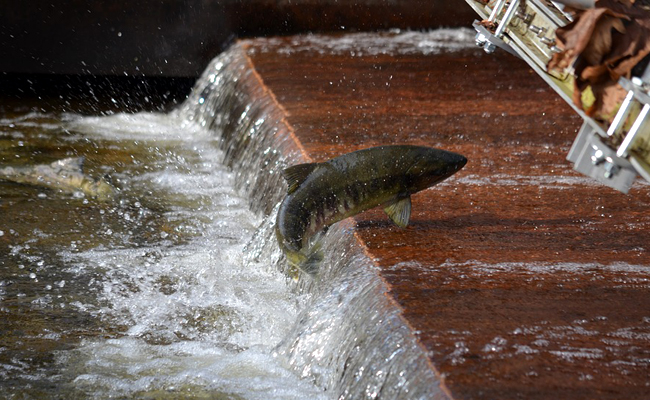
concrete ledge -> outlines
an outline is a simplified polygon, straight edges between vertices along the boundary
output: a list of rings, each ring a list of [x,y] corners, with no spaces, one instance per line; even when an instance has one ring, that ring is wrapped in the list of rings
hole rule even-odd
[[[394,228],[380,209],[355,217],[355,235],[374,263],[394,305],[417,340],[446,395],[453,398],[549,399],[562,398],[641,398],[649,392],[650,353],[650,258],[647,237],[650,230],[650,185],[638,184],[625,196],[573,172],[564,158],[580,124],[580,119],[521,61],[503,53],[489,56],[462,43],[472,40],[469,33],[450,32],[448,38],[406,33],[401,35],[303,36],[239,41],[231,51],[248,60],[242,74],[254,74],[261,86],[254,90],[271,98],[280,110],[275,116],[295,143],[271,158],[260,155],[261,178],[270,192],[277,183],[278,165],[306,159],[323,160],[353,150],[387,143],[407,143],[439,147],[466,155],[470,163],[450,180],[413,197],[412,224],[405,230]],[[252,129],[248,141],[258,134]]]
[[[316,279],[306,275],[294,276],[281,256],[274,233],[275,209],[286,193],[286,185],[278,172],[288,165],[312,161],[286,119],[286,111],[265,84],[241,46],[233,46],[210,64],[183,106],[176,110],[186,120],[206,127],[215,133],[218,145],[224,150],[224,162],[234,170],[238,188],[249,197],[251,210],[268,215],[244,253],[247,260],[264,260],[273,268],[284,270],[290,278],[287,283],[300,293],[309,294],[311,301],[283,341],[275,348],[298,374],[314,381],[320,387],[337,398],[376,398],[380,393],[383,398],[419,398],[442,399],[448,398],[422,347],[402,317],[401,309],[388,294],[388,287],[378,274],[366,250],[354,232],[355,220],[342,221],[330,230],[323,244],[324,253],[330,255],[323,263]]]

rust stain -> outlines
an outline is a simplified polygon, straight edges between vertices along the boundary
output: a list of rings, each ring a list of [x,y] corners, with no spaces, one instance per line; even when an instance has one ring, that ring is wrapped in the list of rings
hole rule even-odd
[[[307,51],[286,53],[296,38],[246,40],[246,49],[258,75],[285,111],[286,121],[310,158],[321,161],[343,153],[375,145],[405,143],[437,147],[464,154],[470,160],[463,170],[442,184],[413,196],[412,224],[404,231],[393,226],[380,209],[356,217],[356,234],[378,266],[395,302],[402,308],[405,321],[412,327],[449,393],[456,399],[642,398],[650,393],[650,266],[648,235],[650,231],[650,185],[638,184],[625,196],[572,171],[565,157],[582,120],[521,61],[506,54],[485,55],[479,50],[448,51],[435,54],[385,54],[361,56],[335,52]]]

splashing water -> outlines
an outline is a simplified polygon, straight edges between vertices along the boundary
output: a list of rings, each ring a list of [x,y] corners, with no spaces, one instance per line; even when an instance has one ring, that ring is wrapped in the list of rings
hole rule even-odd
[[[55,382],[71,394],[80,393],[91,397],[201,395],[256,399],[323,398],[322,389],[294,374],[272,351],[289,330],[307,296],[295,294],[287,287],[285,275],[263,262],[243,264],[242,251],[261,220],[248,209],[247,201],[234,188],[233,175],[221,162],[224,154],[214,146],[214,137],[199,127],[186,126],[176,116],[143,113],[134,115],[122,114],[102,118],[67,115],[61,123],[45,126],[38,121],[46,116],[35,114],[21,120],[4,121],[16,129],[12,136],[35,142],[45,139],[43,131],[65,132],[67,144],[79,150],[79,141],[97,142],[94,158],[111,158],[118,168],[111,174],[120,191],[120,204],[100,204],[90,200],[48,192],[40,207],[54,219],[64,218],[72,222],[47,229],[34,221],[33,227],[10,218],[2,232],[15,232],[10,256],[2,259],[4,267],[14,263],[33,284],[22,297],[34,298],[21,308],[48,313],[50,309],[67,309],[89,321],[70,327],[64,321],[33,328],[42,341],[54,341],[82,330],[84,339],[68,350],[55,349],[55,361],[40,372],[32,369],[28,357],[3,359],[3,377],[15,381],[44,379]],[[3,277],[3,301],[17,296],[11,276]],[[95,220],[79,233],[70,218]],[[7,186],[10,190],[37,191],[42,189]],[[40,237],[20,238],[40,228]],[[22,394],[39,393],[38,383]],[[67,215],[56,216],[60,207],[68,207]],[[24,201],[17,193],[12,197],[15,204]],[[55,366],[56,374],[46,372]]]
[[[282,112],[262,87],[242,50],[232,49],[213,60],[184,104],[169,114],[143,113],[93,117],[28,113],[0,119],[0,163],[18,165],[48,162],[65,157],[86,155],[89,176],[109,175],[120,194],[115,202],[105,203],[83,197],[0,182],[0,248],[0,295],[1,305],[0,380],[4,392],[26,397],[46,397],[54,388],[61,396],[86,397],[300,399],[338,398],[361,399],[433,398],[442,396],[440,383],[397,308],[385,294],[387,289],[353,236],[351,223],[343,222],[331,227],[323,245],[327,257],[316,280],[302,276],[294,280],[287,271],[273,234],[276,207],[287,189],[279,173],[283,166],[309,160],[291,134]],[[466,30],[427,35],[397,35],[388,45],[404,51],[436,51],[465,42]],[[305,45],[320,46],[320,37],[309,37]],[[458,39],[446,45],[450,34]]]
[[[148,391],[152,389],[178,390],[189,386],[244,395],[248,398],[290,398],[319,397],[319,389],[301,381],[270,354],[295,318],[302,299],[287,290],[284,276],[263,263],[244,265],[241,255],[244,243],[249,240],[260,221],[248,210],[246,202],[233,188],[233,177],[220,162],[221,152],[215,150],[209,137],[201,144],[199,132],[193,132],[190,146],[199,159],[179,164],[179,157],[173,157],[174,171],[153,171],[138,176],[137,181],[154,183],[153,192],[165,191],[167,196],[178,197],[173,208],[164,215],[168,220],[197,224],[188,230],[197,235],[186,243],[168,247],[154,246],[141,248],[94,250],[76,255],[69,260],[81,259],[81,264],[103,269],[107,278],[101,288],[100,299],[104,305],[97,311],[128,327],[125,337],[104,342],[90,342],[81,347],[74,356],[82,358],[90,356],[74,382],[93,388],[107,386],[109,390]],[[105,365],[98,365],[94,359],[98,353],[103,356]],[[122,374],[124,378],[116,379],[114,374]],[[190,207],[182,205],[190,199]]]

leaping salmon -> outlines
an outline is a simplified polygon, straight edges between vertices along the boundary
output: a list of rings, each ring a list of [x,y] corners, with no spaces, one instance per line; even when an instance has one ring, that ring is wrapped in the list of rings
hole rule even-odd
[[[22,184],[45,187],[71,193],[80,192],[88,196],[97,198],[101,200],[107,200],[114,196],[114,188],[102,178],[96,180],[86,176],[83,172],[84,157],[78,157],[76,158],[68,158],[56,161],[50,164],[42,164],[34,166],[22,167],[16,167],[8,166],[4,168],[0,167],[0,180],[4,180]]]
[[[278,211],[275,230],[279,245],[291,265],[311,274],[315,273],[322,258],[318,245],[310,246],[310,239],[336,222],[381,205],[389,217],[396,225],[403,228],[408,225],[411,211],[411,194],[428,188],[454,174],[466,164],[467,159],[462,155],[434,148],[406,145],[395,145],[370,148],[342,155],[326,162],[295,165],[285,169],[282,173],[288,184],[288,192]]]

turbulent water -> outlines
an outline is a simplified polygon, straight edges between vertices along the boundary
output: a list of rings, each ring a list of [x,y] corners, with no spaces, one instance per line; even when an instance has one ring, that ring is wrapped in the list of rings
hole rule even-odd
[[[61,117],[32,113],[0,120],[3,164],[50,162],[53,156],[86,155],[89,174],[99,176],[107,172],[120,194],[115,202],[102,203],[82,196],[7,183],[0,184],[3,220],[0,226],[0,268],[0,296],[3,316],[0,369],[3,391],[18,397],[43,395],[53,388],[63,396],[128,396],[161,397],[177,395],[259,399],[321,398],[322,389],[293,372],[273,350],[287,333],[306,299],[288,287],[285,276],[267,262],[252,262],[241,255],[262,220],[248,209],[248,202],[234,188],[234,175],[221,162],[224,153],[216,147],[214,135],[171,114],[119,114],[101,118],[66,115]]]

